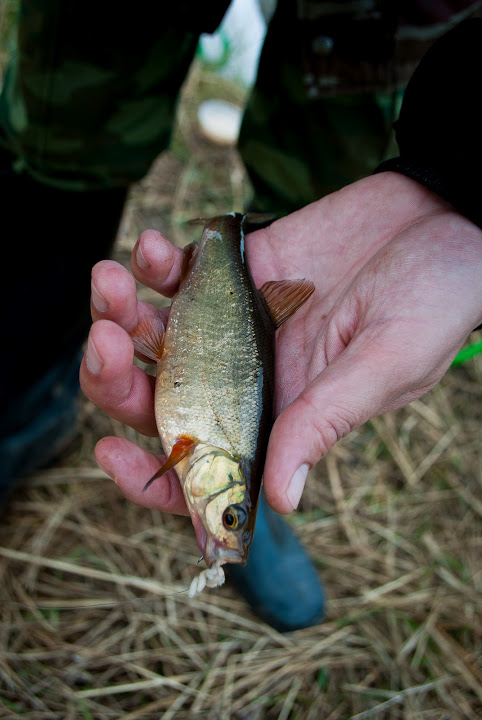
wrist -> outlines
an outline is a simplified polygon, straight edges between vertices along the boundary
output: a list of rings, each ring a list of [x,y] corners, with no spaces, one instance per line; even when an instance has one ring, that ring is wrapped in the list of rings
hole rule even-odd
[[[449,172],[430,164],[412,160],[405,157],[396,157],[383,162],[375,169],[374,174],[390,171],[398,173],[415,181],[452,205],[462,215],[466,217],[482,229],[482,206],[477,183],[466,184],[459,182],[460,178],[454,176]]]

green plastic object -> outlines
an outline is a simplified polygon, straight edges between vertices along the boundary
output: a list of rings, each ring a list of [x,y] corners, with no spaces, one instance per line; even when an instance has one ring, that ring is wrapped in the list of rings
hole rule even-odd
[[[482,352],[482,341],[471,344],[463,348],[456,356],[452,364],[452,367],[457,366],[465,362],[473,357],[478,354]]]

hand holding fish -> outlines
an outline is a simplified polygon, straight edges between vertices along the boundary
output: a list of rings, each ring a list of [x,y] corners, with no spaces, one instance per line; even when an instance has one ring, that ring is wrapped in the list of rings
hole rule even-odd
[[[316,289],[309,301],[277,331],[274,408],[276,419],[269,440],[264,471],[264,489],[267,500],[277,512],[290,512],[299,502],[307,472],[337,441],[375,415],[400,407],[430,390],[440,379],[473,328],[482,322],[482,231],[432,193],[406,177],[390,172],[368,177],[246,237],[246,254],[256,286],[287,278],[305,278],[314,282]],[[94,321],[81,371],[81,384],[86,395],[106,413],[146,435],[157,436],[153,407],[154,381],[132,363],[134,348],[129,334],[154,310],[136,299],[135,281],[126,269],[111,261],[103,261],[93,268],[92,312]],[[96,447],[96,459],[128,498],[137,503],[170,512],[187,513],[186,503],[175,473],[171,469],[142,494],[143,482],[159,470],[160,460],[124,438],[103,438]],[[132,269],[137,280],[170,298],[177,290],[185,255],[156,231],[143,232],[133,252]],[[167,309],[154,313],[164,324],[168,321]]]

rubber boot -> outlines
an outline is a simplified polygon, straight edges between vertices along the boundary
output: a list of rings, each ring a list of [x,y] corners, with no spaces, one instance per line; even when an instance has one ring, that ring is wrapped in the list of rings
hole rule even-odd
[[[287,632],[315,625],[321,622],[324,616],[325,600],[324,591],[317,573],[306,551],[285,520],[268,506],[262,495],[259,505],[255,534],[246,566],[225,565],[227,579],[245,599],[256,615],[273,627],[282,632]]]

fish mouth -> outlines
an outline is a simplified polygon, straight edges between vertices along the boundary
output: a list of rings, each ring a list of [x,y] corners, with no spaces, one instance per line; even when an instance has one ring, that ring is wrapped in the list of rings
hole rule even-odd
[[[246,564],[246,559],[245,554],[236,549],[227,547],[221,543],[218,539],[208,536],[204,548],[204,558],[207,565],[209,567],[216,562],[220,565],[225,563],[238,564]]]
[[[201,518],[197,515],[193,515],[192,520],[197,542],[207,566],[209,567],[216,562],[220,564],[230,563],[235,564],[245,564],[247,553],[234,548],[230,548],[225,545],[218,539],[208,534],[203,524]]]

